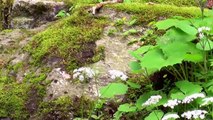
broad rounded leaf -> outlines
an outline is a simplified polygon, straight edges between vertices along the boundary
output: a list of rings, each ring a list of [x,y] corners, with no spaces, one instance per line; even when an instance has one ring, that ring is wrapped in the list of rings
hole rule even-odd
[[[131,88],[138,89],[142,86],[141,85],[128,81],[127,82],[127,83]]]
[[[146,117],[145,120],[161,120],[162,116],[163,118],[164,113],[160,110],[155,110],[149,114],[150,115]]]
[[[165,30],[173,26],[175,26],[175,24],[179,21],[176,19],[168,19],[166,20],[160,21],[155,24],[158,29],[162,29]]]
[[[174,91],[170,94],[170,98],[173,99],[177,99],[181,100],[185,98],[185,95],[180,91],[178,91],[174,92]]]
[[[196,35],[198,32],[196,28],[191,26],[190,24],[192,24],[187,21],[178,21],[180,22],[176,22],[178,23],[174,26],[180,29],[186,33],[190,35]]]
[[[132,112],[136,111],[137,108],[134,106],[127,103],[125,104],[123,104],[119,106],[118,111],[127,112]]]
[[[132,71],[135,72],[142,70],[141,69],[140,63],[136,61],[132,61],[134,62],[130,62],[129,65]]]
[[[205,39],[203,39],[199,41],[196,45],[197,48],[204,51],[208,51],[213,49],[213,42],[209,40]]]
[[[194,94],[195,93],[200,93],[202,91],[202,87],[200,85],[192,83],[193,82],[185,81],[179,81],[174,84],[186,95]]]
[[[106,86],[101,88],[100,91],[101,97],[106,98],[111,98],[115,96],[116,95],[122,95],[126,93],[128,89],[128,86],[122,83],[111,83]]]
[[[172,39],[172,41],[177,41],[186,42],[195,40],[197,38],[196,35],[191,35],[186,33],[180,29],[176,28],[172,28],[170,29],[163,35],[166,36]]]

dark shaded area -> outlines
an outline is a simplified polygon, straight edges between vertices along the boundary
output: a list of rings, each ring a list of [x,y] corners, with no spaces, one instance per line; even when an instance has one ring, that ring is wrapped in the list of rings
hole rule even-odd
[[[36,113],[39,106],[39,104],[42,100],[42,98],[39,94],[37,89],[35,88],[37,87],[32,87],[30,91],[28,93],[28,99],[25,104],[25,106],[30,115],[32,115]]]
[[[159,90],[164,88],[165,84],[170,84],[175,81],[176,78],[172,74],[165,70],[161,70],[157,72],[156,72],[152,75],[150,77],[151,82],[152,80],[154,90]]]

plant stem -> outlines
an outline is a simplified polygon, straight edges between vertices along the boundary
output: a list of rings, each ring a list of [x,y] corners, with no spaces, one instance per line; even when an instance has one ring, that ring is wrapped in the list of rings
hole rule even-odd
[[[186,75],[186,71],[184,69],[183,64],[180,64],[180,67],[181,69],[185,80],[189,80],[188,79]]]
[[[178,70],[173,66],[172,65],[173,70],[177,73],[182,80],[184,80],[183,76],[182,76]]]

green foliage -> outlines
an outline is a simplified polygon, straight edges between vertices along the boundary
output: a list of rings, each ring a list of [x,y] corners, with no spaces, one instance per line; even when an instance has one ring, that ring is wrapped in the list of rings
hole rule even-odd
[[[159,120],[163,117],[164,113],[160,110],[155,110],[149,114],[150,115],[146,117],[145,120]]]
[[[123,35],[125,36],[132,35],[137,33],[139,32],[135,29],[131,29],[129,30],[124,32]]]
[[[212,107],[210,103],[209,103],[204,106],[202,106],[204,99],[211,97],[213,92],[212,72],[212,40],[213,33],[212,29],[213,23],[212,21],[213,17],[208,13],[203,19],[195,18],[191,18],[191,19],[178,16],[158,22],[155,25],[160,32],[161,30],[163,34],[156,37],[155,44],[151,45],[146,45],[134,51],[131,51],[130,54],[138,60],[130,63],[130,67],[132,68],[133,72],[142,72],[142,74],[151,74],[162,69],[167,71],[172,74],[176,78],[172,79],[167,79],[172,81],[170,82],[165,79],[164,83],[158,83],[163,85],[163,89],[157,90],[149,89],[150,91],[141,93],[142,95],[136,99],[132,99],[127,103],[123,103],[119,106],[117,111],[114,115],[114,119],[116,120],[126,116],[130,116],[131,113],[136,116],[141,112],[143,113],[142,118],[146,120],[160,120],[165,115],[171,113],[176,112],[179,116],[186,111],[199,109],[208,111],[205,119],[213,119],[212,112],[211,113]],[[138,88],[139,89],[143,90],[146,89],[137,84],[128,81],[125,83],[135,90],[135,94],[139,94],[136,92]],[[165,105],[170,100],[180,100],[174,108]],[[107,94],[108,98],[113,98],[116,91],[116,86],[111,88],[109,93]],[[153,103],[149,100],[156,96],[156,95],[161,97]],[[192,97],[191,101],[188,103],[183,101],[189,98]],[[198,94],[202,94],[202,97],[198,97],[192,98]],[[128,90],[122,92],[122,94],[128,94]],[[110,88],[111,83],[103,89]],[[149,79],[149,76],[143,76],[147,79]],[[123,87],[117,86],[118,89]],[[165,78],[157,78],[158,79],[163,79]],[[124,85],[123,83],[120,84]]]
[[[126,93],[128,89],[128,86],[124,84],[120,83],[110,83],[112,84],[108,84],[107,86],[101,88],[100,91],[101,97],[106,98],[111,98],[115,96],[116,95],[122,95]]]
[[[182,63],[184,61],[197,63],[203,61],[203,50],[211,50],[211,41],[203,41],[203,39],[202,39],[196,44],[195,45],[193,41],[197,39],[197,35],[198,33],[196,28],[190,21],[194,19],[185,20],[173,19],[166,19],[168,20],[161,21],[156,23],[156,27],[160,30],[167,30],[165,34],[162,36],[157,38],[156,41],[156,46],[149,46],[151,45],[141,47],[140,49],[130,53],[133,56],[140,61],[139,63],[135,63],[131,65],[134,69],[135,71],[136,66],[140,64],[141,68],[146,68],[149,74],[158,70],[159,70],[164,67],[171,66]],[[204,44],[204,48],[200,47]],[[198,20],[197,23],[201,23]],[[209,26],[213,23],[210,24],[206,26]],[[201,45],[199,44],[204,43]]]
[[[190,95],[196,93],[200,93],[202,90],[203,89],[200,85],[192,83],[188,81],[177,81],[179,82],[175,82],[177,83],[175,84],[178,89],[180,89],[181,93],[182,92],[186,95]],[[194,89],[191,89],[192,88]]]
[[[118,111],[123,112],[132,112],[136,111],[137,107],[131,105],[127,103],[120,105],[118,109]]]
[[[71,15],[64,10],[62,10],[60,11],[59,12],[56,16],[56,17],[63,18]]]

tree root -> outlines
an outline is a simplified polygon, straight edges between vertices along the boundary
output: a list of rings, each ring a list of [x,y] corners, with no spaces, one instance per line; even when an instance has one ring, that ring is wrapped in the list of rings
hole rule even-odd
[[[99,12],[101,8],[105,5],[109,4],[122,3],[123,3],[123,0],[114,0],[110,1],[107,1],[98,3],[98,4],[91,8],[93,9],[91,11],[92,13],[94,15],[98,12]]]

